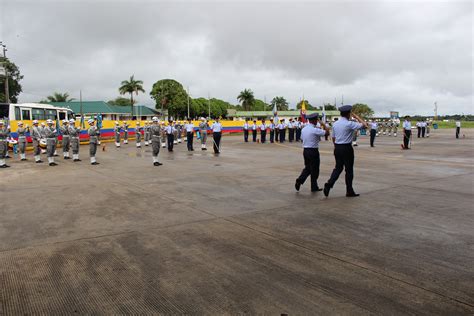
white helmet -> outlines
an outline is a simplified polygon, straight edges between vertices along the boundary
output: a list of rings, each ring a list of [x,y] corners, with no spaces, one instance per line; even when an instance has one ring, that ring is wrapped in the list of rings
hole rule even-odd
[[[68,121],[65,119],[62,120],[63,123],[67,123]]]
[[[119,122],[117,121],[115,121],[115,125],[119,125]]]
[[[75,120],[71,118],[69,121],[69,123],[75,123]]]
[[[155,122],[159,122],[158,116],[157,118],[156,116],[152,118],[152,121]]]
[[[43,123],[42,121],[41,126],[43,126],[44,128],[45,124],[44,121]]]
[[[94,123],[94,120],[93,119],[89,119],[88,122],[89,124]]]
[[[137,120],[136,125],[140,125],[140,122],[138,121]]]
[[[53,124],[53,121],[50,119],[49,118],[46,122],[48,123],[46,124]]]
[[[19,121],[21,122],[17,122],[19,123],[17,124],[22,126],[23,124],[23,122]]]
[[[38,124],[38,120],[33,120],[33,124]]]

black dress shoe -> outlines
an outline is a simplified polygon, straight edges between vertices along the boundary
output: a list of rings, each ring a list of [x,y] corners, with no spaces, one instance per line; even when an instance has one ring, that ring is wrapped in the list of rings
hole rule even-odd
[[[74,159],[73,162],[80,162],[82,160],[78,159]]]
[[[101,163],[96,162],[92,162],[91,165],[98,165]]]
[[[49,162],[49,166],[56,166],[58,165],[54,162],[50,163]]]
[[[202,150],[206,150],[207,152],[207,148],[203,148]]]
[[[0,168],[8,168],[9,166],[8,167],[5,163],[5,165],[1,165]]]
[[[299,180],[297,179],[295,182],[295,187],[296,191],[299,191],[301,186],[301,184]]]
[[[350,193],[346,193],[346,197],[357,197],[361,195],[354,192],[348,192]]]
[[[27,159],[26,158],[22,158],[21,161],[27,161]]]
[[[325,183],[324,187],[323,192],[326,197],[328,197],[330,190],[331,189],[329,184],[327,183]]]
[[[43,161],[42,160],[38,160],[38,161],[35,162],[37,163],[43,163]]]
[[[311,190],[311,192],[319,192],[324,190],[320,188],[318,188],[314,190]]]

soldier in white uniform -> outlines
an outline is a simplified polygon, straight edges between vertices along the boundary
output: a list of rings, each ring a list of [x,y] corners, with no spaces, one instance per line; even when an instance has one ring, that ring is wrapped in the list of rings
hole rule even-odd
[[[207,150],[206,146],[207,136],[208,124],[205,118],[202,117],[201,119],[201,123],[199,125],[199,129],[201,140],[201,149],[203,150]]]
[[[213,137],[214,146],[213,147],[215,155],[220,154],[220,144],[222,133],[222,124],[220,123],[218,117],[212,125]]]
[[[253,120],[253,124],[251,128],[252,128],[252,141],[255,142],[257,141],[257,127],[256,120]]]
[[[54,154],[56,150],[56,141],[57,131],[53,126],[54,122],[50,119],[47,120],[47,125],[44,129],[44,133],[46,138],[47,146],[47,156],[49,164],[49,166],[54,166],[58,165],[54,162]]]
[[[354,113],[351,113],[352,109],[351,105],[346,105],[339,108],[341,118],[333,124],[333,142],[335,147],[334,152],[336,163],[336,165],[332,173],[330,178],[324,187],[324,194],[327,198],[331,189],[344,169],[346,173],[345,179],[346,185],[346,197],[355,197],[360,195],[355,193],[352,185],[354,173],[353,174],[354,156],[354,151],[352,145],[353,133],[363,128],[367,128],[367,123]],[[355,118],[358,122],[350,121],[351,116]]]
[[[42,138],[42,136],[40,128],[38,125],[38,121],[34,119],[33,124],[33,126],[31,134],[33,145],[33,152],[36,164],[37,163],[41,163],[43,162],[40,157],[41,151],[40,145],[40,141]]]
[[[73,157],[73,162],[77,162],[81,161],[79,158],[80,138],[81,130],[80,128],[75,126],[75,120],[70,118],[69,122],[68,131],[70,136],[71,146]]]
[[[188,119],[187,125],[186,123],[184,126],[185,131],[186,129],[186,133],[187,147],[188,151],[194,151],[193,146],[194,130],[194,126],[191,119]]]
[[[273,118],[270,118],[269,131],[270,129],[270,143],[274,143],[275,131],[275,125],[273,121]]]
[[[171,152],[173,152],[173,148],[175,141],[175,139],[174,138],[177,131],[173,125],[173,121],[170,120],[168,125],[165,130],[166,130],[167,140],[168,151]]]
[[[7,138],[9,134],[9,128],[5,125],[4,121],[0,121],[0,168],[6,168],[11,167],[5,163],[7,162],[5,161],[7,152],[8,144]]]
[[[304,127],[301,132],[301,137],[303,144],[303,154],[305,167],[302,171],[300,175],[296,180],[295,185],[295,189],[299,192],[300,187],[306,180],[308,176],[311,176],[311,192],[317,192],[323,190],[318,187],[317,180],[319,176],[320,163],[319,144],[322,136],[329,134],[329,131],[324,123],[325,122],[320,122],[320,127],[318,127],[318,114],[314,113],[307,116],[309,124]]]
[[[62,122],[63,124],[64,125],[60,126],[60,132],[62,135],[62,142],[63,158],[66,159],[70,159],[69,155],[70,139],[69,131],[68,126],[68,122],[67,120],[63,120]]]
[[[123,123],[123,128],[122,126],[124,133],[124,139],[123,143],[126,144],[128,144],[128,132],[129,126],[127,122],[125,120]]]
[[[260,128],[261,142],[261,143],[265,143],[266,141],[267,126],[265,122],[265,120],[260,121],[262,122],[259,128]]]
[[[248,118],[247,120],[246,118],[243,126],[244,138],[244,142],[248,142],[249,131],[249,127]]]
[[[26,147],[27,143],[26,134],[30,132],[29,126],[23,127],[23,122],[19,122],[17,131],[18,137],[18,142],[20,155],[21,161],[26,161]]]
[[[136,146],[137,148],[141,148],[141,138],[142,134],[141,133],[142,129],[138,120],[136,123],[135,134],[136,142]]]
[[[378,124],[375,119],[372,119],[372,122],[369,124],[370,128],[370,146],[373,147],[374,147],[374,144],[377,132],[378,126]]]
[[[121,127],[119,126],[119,122],[116,121],[115,123],[114,132],[115,142],[116,148],[120,148],[121,145],[120,144],[121,140],[120,142],[121,134],[120,136],[121,131]]]
[[[159,166],[163,164],[158,161],[158,156],[160,149],[162,131],[162,127],[160,125],[159,119],[156,117],[152,117],[153,125],[149,126],[149,130],[151,138],[152,149],[153,165],[155,166]]]
[[[88,122],[90,126],[88,130],[89,140],[90,159],[91,165],[99,165],[99,164],[96,160],[96,155],[98,143],[98,138],[100,135],[100,131],[96,125],[95,127],[95,122],[93,119],[89,119]]]
[[[150,142],[150,122],[148,121],[146,121],[144,128],[144,132],[145,146],[148,146]]]

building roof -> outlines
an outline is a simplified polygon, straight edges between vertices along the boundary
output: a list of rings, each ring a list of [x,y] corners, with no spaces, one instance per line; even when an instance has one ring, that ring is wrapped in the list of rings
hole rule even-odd
[[[271,111],[228,111],[228,116],[235,117],[266,117],[273,116],[273,112]],[[300,111],[299,109],[297,110],[283,111],[279,111],[278,110],[277,115],[281,117],[287,116],[291,116],[296,117],[300,116]],[[325,111],[326,115],[329,116],[336,116],[340,115],[340,111]],[[317,113],[322,114],[322,110],[306,110],[306,114],[308,114]]]
[[[85,114],[120,114],[125,115],[130,114],[130,106],[122,106],[112,105],[107,103],[103,101],[82,101],[82,112]],[[79,114],[81,113],[81,101],[71,101],[69,102],[50,102],[48,103],[54,106],[70,108],[74,113]],[[158,114],[159,112],[146,106],[142,105],[135,105],[133,109],[134,115],[146,116]]]

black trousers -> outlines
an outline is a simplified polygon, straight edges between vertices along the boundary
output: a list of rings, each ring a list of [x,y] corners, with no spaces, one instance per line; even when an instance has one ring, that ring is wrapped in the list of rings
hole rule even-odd
[[[273,143],[274,143],[274,138],[275,134],[274,130],[270,130],[270,142]]]
[[[172,134],[167,134],[167,147],[169,152],[173,151],[173,149],[174,135]]]
[[[249,131],[244,129],[244,141],[247,142],[248,142]]]
[[[215,153],[220,153],[220,148],[221,132],[214,132],[213,135],[214,142],[213,147]]]
[[[266,131],[261,131],[261,143],[265,143],[266,139]]]
[[[294,135],[295,129],[293,128],[289,128],[289,142],[293,142],[294,140],[294,139],[295,133]]]
[[[275,129],[275,141],[278,142],[279,141],[280,131],[279,129]]]
[[[186,137],[187,135],[187,149],[189,150],[193,150],[193,132],[187,132]]]
[[[345,168],[345,173],[346,193],[353,193],[353,186],[352,186],[354,174],[353,170],[354,160],[354,152],[353,148],[351,144],[335,144],[334,154],[336,163],[335,167],[328,182],[331,188],[332,188],[342,172]]]
[[[280,129],[280,143],[283,143],[285,140],[285,129]]]
[[[426,127],[422,127],[421,130],[422,136],[424,139],[426,131]]]
[[[417,131],[418,131],[417,137],[420,138],[421,134],[421,127],[417,127]]]
[[[403,138],[404,145],[404,149],[408,149],[409,144],[411,136],[411,130],[404,130],[404,140]]]
[[[311,177],[311,192],[315,192],[319,189],[318,185],[317,180],[319,176],[320,160],[320,156],[318,148],[304,148],[303,154],[305,167],[302,171],[300,175],[297,180],[303,185],[309,175]]]
[[[371,129],[370,132],[370,146],[373,147],[374,147],[374,143],[377,131],[376,129]]]
[[[296,140],[297,142],[300,141],[301,137],[301,130],[302,129],[298,128],[296,130]]]
[[[460,131],[460,127],[456,127],[456,138],[459,138]]]
[[[256,142],[257,136],[257,130],[252,130],[252,138],[253,142]]]

